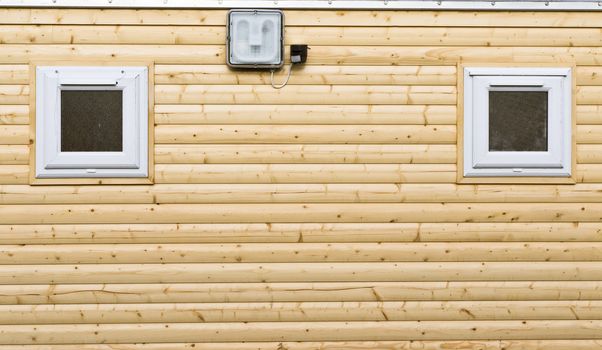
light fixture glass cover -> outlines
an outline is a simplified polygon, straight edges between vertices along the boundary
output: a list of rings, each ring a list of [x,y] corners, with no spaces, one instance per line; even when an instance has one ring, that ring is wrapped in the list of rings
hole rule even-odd
[[[228,14],[227,62],[229,66],[235,67],[256,68],[277,68],[282,66],[283,62],[283,15],[282,11],[276,10],[231,10]]]

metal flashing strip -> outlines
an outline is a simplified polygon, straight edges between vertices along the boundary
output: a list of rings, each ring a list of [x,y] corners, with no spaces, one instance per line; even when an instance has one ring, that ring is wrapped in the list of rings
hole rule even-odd
[[[322,0],[167,0],[0,0],[0,7],[49,8],[120,8],[153,9],[200,8],[213,9],[252,8],[301,9],[338,10],[342,9],[373,10],[478,10],[555,11],[602,11],[602,1],[550,0],[551,1],[539,0],[522,1],[518,0],[493,0],[489,1],[475,0]]]

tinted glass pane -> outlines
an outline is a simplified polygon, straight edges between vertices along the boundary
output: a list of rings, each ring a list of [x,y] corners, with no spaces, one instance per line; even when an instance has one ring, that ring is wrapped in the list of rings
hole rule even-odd
[[[548,92],[493,91],[489,91],[489,151],[548,151]]]
[[[122,99],[122,90],[61,90],[61,150],[65,152],[97,152],[122,151]]]

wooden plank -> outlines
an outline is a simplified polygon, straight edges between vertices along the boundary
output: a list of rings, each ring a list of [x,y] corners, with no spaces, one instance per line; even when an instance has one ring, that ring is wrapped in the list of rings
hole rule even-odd
[[[226,25],[226,10],[192,10],[172,9],[150,10],[120,9],[104,9],[100,11],[89,9],[74,9],[12,8],[2,8],[0,12],[1,16],[7,20],[2,23],[11,24],[55,24],[86,25],[90,24],[101,25],[105,24],[116,25]]]
[[[513,223],[421,223],[417,227],[410,226],[391,226],[394,224],[367,224],[354,226],[350,224],[326,225],[312,229],[307,228],[299,232],[302,242],[400,242],[406,241],[423,242],[489,242],[540,241],[544,242],[559,241],[597,241],[602,239],[601,225],[593,223],[574,223],[570,224],[550,223]]]
[[[577,104],[588,105],[594,105],[601,104],[602,100],[599,96],[600,93],[602,93],[602,86],[577,86],[576,97]]]
[[[244,283],[251,282],[338,282],[367,281],[371,282],[467,281],[555,281],[560,280],[581,281],[602,280],[602,262],[412,262],[394,263],[390,262],[372,263],[347,263],[268,263],[264,264],[248,263],[217,264],[213,263],[151,264],[119,264],[11,265],[3,265],[0,275],[0,284],[111,283],[210,283],[232,282]]]
[[[134,224],[112,225],[78,225],[0,225],[0,243],[5,244],[22,244],[35,242],[42,244],[100,243],[164,243],[168,242],[197,243],[257,242],[299,242],[302,228],[297,225],[279,227],[277,224],[274,228],[266,224]],[[409,232],[406,236],[406,240],[416,236],[416,225],[408,225]],[[401,235],[399,227],[392,231],[394,231]],[[592,238],[592,234],[582,236]]]
[[[285,223],[290,222],[307,223],[318,222],[365,223],[394,222],[406,223],[441,222],[457,223],[466,222],[596,222],[602,219],[602,203],[506,203],[502,205],[495,203],[342,203],[335,204],[316,203],[313,204],[129,204],[118,206],[109,204],[87,205],[0,205],[0,224],[43,224],[146,223]]]
[[[592,350],[597,349],[602,345],[602,341],[596,340],[517,340],[485,341],[481,340],[473,341],[462,340],[458,341],[420,341],[410,340],[408,341],[355,341],[333,342],[255,342],[249,343],[239,342],[217,343],[172,343],[110,344],[98,344],[88,345],[84,344],[68,345],[25,345],[3,346],[3,350],[21,350],[25,349],[40,350],[181,350],[193,348],[200,350],[310,350],[320,349],[339,350],[407,350],[418,347],[423,350],[439,350],[446,347],[459,348],[466,350],[564,350],[568,349],[577,350]]]
[[[28,184],[29,180],[29,165],[0,165],[0,184]]]
[[[70,244],[165,243],[245,243],[262,242],[266,243],[369,242],[602,242],[602,223],[573,222],[569,223],[514,223],[328,223],[244,224],[240,223],[228,224],[123,224],[21,225],[0,225],[0,244]]]
[[[223,64],[225,57],[225,45],[188,45],[184,46],[176,45],[77,45],[55,44],[7,44],[0,46],[0,50],[4,53],[0,58],[0,62],[5,64],[26,63],[43,57],[45,61],[70,60],[93,62],[104,61],[143,61],[152,56],[157,63],[171,64],[176,63],[203,64]]]
[[[491,27],[589,27],[598,28],[600,17],[598,13],[584,12],[582,17],[579,13],[553,12],[539,13],[535,12],[499,11],[492,12],[482,11],[313,11],[309,13],[305,11],[286,11],[287,17],[287,25],[310,26],[314,25],[325,26],[427,26]]]
[[[429,86],[373,85],[368,86],[346,85],[294,85],[278,90],[266,85],[155,85],[155,101],[159,104],[296,104],[390,104],[428,104],[451,105],[456,103],[456,88],[452,86]]]
[[[602,281],[484,281],[460,282],[448,282],[309,282],[287,283],[204,283],[120,284],[64,284],[0,285],[0,305],[75,304],[100,304],[165,303],[238,303],[301,302],[374,302],[397,301],[548,301],[602,300]]]
[[[336,62],[341,65],[389,65],[393,64],[402,65],[455,64],[459,62],[481,62],[508,64],[508,62],[517,63],[565,63],[569,66],[574,63],[581,65],[596,65],[600,63],[602,51],[594,47],[577,47],[573,48],[557,47],[425,47],[347,46],[343,47],[327,46],[312,46],[312,56],[308,59],[308,64],[332,64]]]
[[[602,124],[602,106],[594,105],[578,105],[576,108],[577,113],[576,118],[578,124]]]
[[[602,77],[599,76],[602,72],[601,67],[593,66],[582,66],[575,69],[575,74],[577,85],[595,86],[602,85]]]
[[[503,27],[584,27],[599,28],[600,14],[595,12],[546,11],[545,13],[532,12],[502,11],[489,12],[483,11],[328,11],[285,10],[287,26],[381,26],[390,27],[418,26]],[[6,24],[42,24],[85,25],[89,24],[104,25],[201,25],[226,26],[226,10],[148,9],[133,10],[129,9],[106,9],[99,11],[88,9],[67,9],[5,8],[0,10],[0,14]]]
[[[287,24],[285,35],[285,42],[301,42],[311,45],[353,45],[442,46],[557,46],[561,47],[598,46],[602,43],[602,37],[599,28],[518,28],[424,27],[409,27],[315,26],[294,27]],[[226,40],[226,26],[187,26],[183,25],[171,26],[147,26],[129,25],[125,26],[93,25],[2,25],[0,39],[3,44],[25,44],[29,43],[42,44],[223,44]]]
[[[407,341],[356,341],[334,342],[257,342],[249,343],[239,342],[217,343],[169,343],[151,344],[147,343],[139,344],[98,344],[88,345],[84,344],[68,345],[32,345],[22,346],[18,345],[2,347],[6,350],[23,350],[24,348],[36,350],[157,350],[181,350],[193,348],[200,350],[280,350],[284,349],[293,350],[311,350],[320,349],[343,350],[407,350],[417,347],[423,350],[439,350],[446,347],[454,347],[469,350],[522,350],[526,349],[537,350],[564,350],[568,348],[575,350],[593,350],[601,347],[602,341],[596,340],[533,340],[469,341],[465,340],[455,341],[420,341],[411,340]]]
[[[416,27],[364,27],[360,26],[330,27],[311,27],[313,26],[287,28],[285,39],[291,42],[302,42],[311,45],[339,45],[343,46],[354,45],[429,46],[508,46],[512,47],[529,46],[571,47],[588,46],[599,46],[602,42],[602,37],[599,28],[572,28],[568,29],[560,28],[511,28],[457,27],[459,28],[422,26]]]
[[[602,184],[553,185],[485,185],[425,184],[231,184],[185,185],[181,184],[167,185],[158,184],[148,190],[155,203],[290,203],[298,202],[305,203],[325,202],[330,203],[354,202],[431,203],[475,202],[480,203],[511,203],[515,202],[536,203],[602,203]],[[33,190],[20,186],[0,187],[4,198],[0,198],[0,203],[10,204],[19,203],[95,203],[112,201],[116,203],[128,201],[127,196],[135,197],[138,192],[133,190],[131,196],[125,189],[113,196],[110,192],[88,197],[95,190],[88,188],[56,188],[56,191]]]
[[[280,145],[276,148],[272,145],[253,144],[233,145],[229,144],[211,145],[186,145],[180,144],[174,145],[160,144],[155,146],[155,164],[179,163],[192,164],[222,164],[267,163],[271,164],[286,163],[391,163],[446,163],[450,164],[456,162],[456,145],[367,145],[363,144],[349,145],[318,144],[298,145]],[[586,150],[582,150],[579,154],[585,154]]]
[[[439,124],[456,125],[456,107],[451,105],[305,105],[249,105],[238,104],[234,105],[155,105],[155,123],[160,124],[300,124],[404,124],[431,125]],[[254,113],[249,113],[250,109]]]
[[[0,125],[5,124],[29,124],[29,106],[25,105],[0,105]]]
[[[407,183],[444,183],[455,182],[456,174],[456,164],[295,164],[156,164],[155,169],[155,183],[388,183],[392,182]]]
[[[593,144],[598,144],[602,143],[602,125],[578,125],[577,128],[576,143],[588,144],[586,143]]]
[[[39,25],[33,26],[28,24],[18,25],[0,25],[0,41],[4,44],[78,44],[82,45],[89,44],[184,44],[222,44],[226,42],[226,31],[225,26],[160,26],[130,25],[124,26],[119,23],[115,25]]]
[[[0,105],[5,104],[29,104],[29,85],[0,85]]]
[[[0,65],[0,84],[29,84],[29,65]],[[0,38],[3,38],[4,34],[3,29],[0,29]]]
[[[602,199],[599,195],[602,190],[601,184],[552,185],[466,185],[444,184],[355,184],[159,184],[152,186],[135,186],[105,185],[100,188],[94,185],[58,185],[49,187],[14,185],[0,185],[0,204],[135,204],[230,203],[413,203],[545,203],[601,203]]]
[[[332,144],[339,143],[375,143],[379,144],[394,143],[437,143],[450,144],[456,142],[456,127],[449,125],[404,125],[400,126],[390,125],[322,125],[316,126],[310,125],[174,125],[160,125],[155,127],[155,143],[162,144],[235,143],[268,143],[272,144],[283,143],[293,144],[320,143]]]
[[[350,322],[363,321],[449,321],[496,320],[594,320],[599,319],[602,312],[602,301],[492,301],[482,302],[472,301],[422,302],[410,301],[394,302],[335,302],[243,303],[173,303],[101,305],[94,304],[58,305],[18,305],[0,306],[0,322],[4,325],[51,324],[174,323],[261,322],[327,322],[346,321]]]
[[[41,204],[78,203],[103,203],[108,204],[112,203],[116,204],[123,203],[153,203],[156,201],[154,188],[151,186],[137,185],[139,186],[105,185],[99,187],[95,185],[56,186],[0,185],[0,203],[11,204],[32,204],[37,203]]]
[[[29,146],[25,145],[0,145],[0,165],[21,164],[21,165],[29,163]]]
[[[201,324],[195,323],[165,323],[139,325],[117,324],[33,325],[0,325],[0,342],[4,344],[53,344],[161,342],[193,342],[199,339],[209,342],[232,341],[309,341],[376,340],[464,340],[511,339],[600,339],[602,332],[602,321],[594,320],[561,321],[468,321],[448,322],[444,321],[334,322],[277,322]]]
[[[456,67],[452,66],[390,66],[386,67],[378,66],[309,66],[303,65],[295,68],[288,83],[290,85],[318,85],[322,84],[331,85],[456,85]],[[242,85],[270,84],[270,73],[258,71],[234,71],[223,65],[157,65],[155,69],[155,84],[163,84]],[[275,75],[275,81],[282,81],[286,76],[286,70],[279,70]]]
[[[312,52],[306,64],[314,65],[455,65],[459,62],[520,63],[565,63],[569,66],[574,63],[581,65],[598,65],[602,60],[602,47],[422,47],[413,46],[399,47],[371,46],[312,46]],[[141,61],[153,57],[157,64],[222,64],[225,60],[225,46],[221,45],[83,45],[49,44],[36,45],[26,44],[6,44],[0,46],[3,54],[0,58],[0,62],[5,64],[24,63],[43,57],[47,60],[114,61],[133,60]],[[290,57],[287,48],[284,57]]]
[[[602,164],[578,164],[577,167],[576,178],[578,182],[591,183],[595,183],[602,182]]]
[[[106,185],[102,186],[68,185],[47,187],[15,185],[0,185],[0,204],[145,204],[155,203],[159,204],[242,203],[464,203],[601,203],[602,199],[599,195],[602,190],[601,184],[552,185],[465,185],[443,184],[355,184],[159,184],[152,186],[134,186]]]
[[[239,262],[282,263],[327,262],[458,262],[501,261],[602,261],[602,243],[583,242],[509,243],[492,243],[485,245],[480,242],[470,243],[384,243],[274,243],[218,244],[162,244],[158,245],[140,244],[44,245],[0,245],[0,264],[7,265],[38,264],[50,263],[55,264],[114,264],[133,263],[137,264],[176,263],[235,263]]]
[[[594,144],[581,144],[577,146],[577,152],[576,154],[577,158],[577,162],[583,164],[597,164],[602,163],[602,145]]]
[[[29,126],[25,125],[0,125],[0,145],[29,145]]]

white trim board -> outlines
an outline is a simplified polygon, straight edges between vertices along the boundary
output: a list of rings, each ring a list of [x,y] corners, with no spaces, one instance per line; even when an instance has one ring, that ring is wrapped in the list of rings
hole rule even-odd
[[[512,0],[485,1],[477,0],[362,0],[208,0],[0,0],[0,7],[53,8],[153,8],[161,9],[186,8],[226,9],[241,8],[298,9],[331,9],[335,10],[344,9],[371,10],[486,10],[549,11],[602,11],[602,0],[596,1],[554,0],[532,0],[528,1]]]
[[[36,71],[36,178],[73,178],[96,177],[148,177],[148,67],[90,66],[37,66]],[[115,152],[103,151],[62,152],[61,147],[61,92],[70,90],[83,91],[95,90],[122,91],[122,151]]]
[[[572,155],[572,95],[572,72],[570,68],[536,68],[476,67],[478,68],[464,67],[464,141],[463,148],[465,177],[510,176],[516,177],[535,176],[544,176],[567,177],[571,175]],[[490,151],[489,144],[489,91],[529,91],[548,92],[548,115],[547,130],[548,146],[546,151]]]

